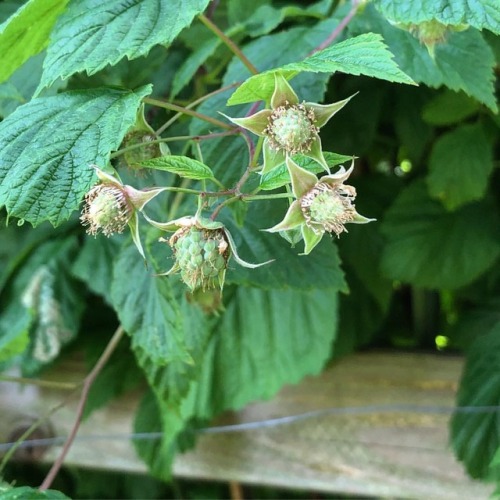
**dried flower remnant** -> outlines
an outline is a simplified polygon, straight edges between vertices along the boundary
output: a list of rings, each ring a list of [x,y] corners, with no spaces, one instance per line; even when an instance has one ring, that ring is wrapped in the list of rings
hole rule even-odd
[[[285,161],[286,156],[301,153],[317,161],[329,173],[329,169],[323,154],[318,130],[328,122],[331,117],[348,103],[351,97],[335,103],[324,105],[307,102],[300,103],[298,97],[284,76],[279,73],[275,73],[275,87],[270,103],[272,108],[262,110],[249,117],[241,118],[227,118],[236,124],[264,138],[263,149],[264,164],[261,174],[268,172]]]
[[[94,236],[101,232],[106,236],[121,233],[129,226],[133,240],[140,254],[144,257],[144,252],[140,243],[137,212],[142,210],[144,206],[166,188],[160,188],[145,190],[138,190],[128,185],[124,185],[116,178],[102,171],[99,167],[92,165],[96,172],[98,177],[101,182],[90,189],[85,196],[85,202],[80,219],[83,225],[87,227],[87,233]]]
[[[98,184],[91,189],[85,196],[85,204],[82,213],[81,220],[83,225],[87,227],[88,234],[92,235],[96,235],[101,232],[108,237],[116,233],[122,233],[128,225],[133,213],[134,208],[125,194],[124,190],[114,185],[104,184]]]
[[[356,192],[354,187],[344,184],[354,168],[354,161],[347,172],[342,166],[338,173],[324,176],[319,179],[312,173],[298,166],[291,158],[287,158],[286,162],[292,182],[292,190],[296,200],[292,202],[282,222],[266,231],[273,232],[289,231],[300,227],[305,244],[304,254],[309,254],[321,240],[325,232],[334,233],[338,236],[343,232],[348,232],[344,224],[351,223],[366,223],[376,220],[367,218],[357,213],[354,203]]]

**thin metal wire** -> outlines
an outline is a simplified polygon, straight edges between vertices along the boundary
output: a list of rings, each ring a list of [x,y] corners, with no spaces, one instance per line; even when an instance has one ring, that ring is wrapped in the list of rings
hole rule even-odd
[[[244,432],[282,426],[319,417],[342,415],[366,415],[380,413],[405,413],[446,415],[456,413],[500,413],[500,405],[492,406],[461,406],[457,407],[441,406],[402,405],[374,405],[355,407],[329,408],[307,412],[300,414],[274,418],[259,421],[201,428],[195,431],[201,434],[222,434]],[[163,432],[147,432],[141,433],[91,434],[77,436],[76,440],[83,442],[90,441],[119,440],[156,440],[162,438]],[[20,444],[19,448],[55,446],[63,444],[66,440],[66,436],[57,436],[50,438],[27,440]],[[0,453],[8,451],[16,442],[0,443]],[[371,443],[364,443],[369,444],[394,447],[415,448],[412,446],[383,443]],[[340,440],[335,438],[331,441],[338,441],[353,442],[348,440]]]

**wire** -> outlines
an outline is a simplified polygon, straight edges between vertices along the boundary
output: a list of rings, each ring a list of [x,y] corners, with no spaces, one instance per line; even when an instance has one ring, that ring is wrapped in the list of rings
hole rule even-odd
[[[424,406],[399,404],[401,405],[374,405],[355,407],[329,408],[307,412],[300,414],[274,418],[259,421],[202,428],[195,430],[200,434],[223,434],[249,431],[277,427],[320,417],[340,415],[366,415],[378,413],[400,413],[433,414],[447,415],[457,413],[466,414],[489,413],[500,413],[500,406],[461,406],[457,407],[441,406]],[[92,441],[117,440],[157,440],[162,438],[163,432],[146,432],[140,433],[90,434],[77,436],[76,440],[81,442]],[[20,444],[19,448],[49,447],[64,444],[67,438],[62,435],[49,438],[27,440]],[[17,442],[0,443],[0,453],[8,450]],[[355,441],[359,444],[369,444],[408,448],[414,446],[396,445],[385,443],[362,443]],[[355,442],[348,440],[331,439],[335,441]]]

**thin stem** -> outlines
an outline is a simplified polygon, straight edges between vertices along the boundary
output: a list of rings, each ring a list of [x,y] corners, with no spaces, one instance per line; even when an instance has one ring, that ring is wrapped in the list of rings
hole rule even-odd
[[[287,193],[276,193],[278,194],[260,195],[241,195],[242,199],[249,202],[253,201],[257,201],[269,199],[291,198],[294,198],[293,194]]]
[[[113,153],[110,156],[111,159],[115,158],[121,155],[130,151],[155,144],[188,140],[195,140],[199,141],[204,140],[220,137],[227,136],[238,133],[238,129],[234,128],[233,130],[229,130],[225,132],[194,136],[181,136],[162,138],[149,141],[128,146]]]
[[[23,384],[36,385],[40,387],[44,387],[48,388],[59,389],[73,390],[77,388],[79,384],[67,383],[63,382],[53,381],[38,379],[33,379],[25,377],[17,377],[5,375],[0,375],[0,382],[9,382]]]
[[[179,187],[177,193],[175,196],[172,203],[171,203],[169,211],[167,220],[171,220],[175,218],[175,215],[184,197],[183,193],[187,190],[187,186],[191,183],[191,180],[186,178],[182,180],[180,188]]]
[[[340,34],[347,25],[357,13],[360,4],[360,0],[352,0],[352,7],[348,13],[340,22],[333,32],[330,34],[328,38],[323,41],[320,45],[311,51],[308,55],[309,56],[329,46]]]
[[[239,200],[241,196],[235,196],[233,197],[228,199],[221,203],[215,208],[210,217],[211,220],[215,220],[222,209],[222,208]]]
[[[239,82],[226,86],[221,88],[217,90],[207,94],[194,101],[185,107],[185,109],[191,109],[201,103],[207,99],[212,97],[231,88],[238,86]],[[156,131],[156,135],[159,135],[171,125],[180,117],[185,113],[181,112],[178,112]]]
[[[212,21],[202,14],[197,17],[202,23],[218,37],[222,40],[222,41],[241,61],[250,72],[254,75],[259,73],[258,69],[251,63],[236,44],[214,24]]]
[[[60,455],[54,463],[49,472],[38,489],[41,491],[48,490],[60,469],[69,450],[75,438],[82,420],[83,413],[90,389],[95,380],[117,347],[124,333],[124,328],[120,325],[113,335],[101,356],[92,370],[83,381],[82,391],[78,405],[76,418],[72,429],[64,445]]]
[[[208,122],[221,128],[229,130],[235,127],[210,116],[199,113],[190,109],[186,108],[170,103],[156,99],[152,98],[145,97],[142,102],[156,106],[192,116],[201,120]]]

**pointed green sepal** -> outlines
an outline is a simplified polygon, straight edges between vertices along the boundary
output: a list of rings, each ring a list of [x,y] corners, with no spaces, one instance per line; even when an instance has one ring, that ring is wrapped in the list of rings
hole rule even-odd
[[[272,113],[272,110],[264,109],[248,117],[238,118],[232,118],[222,113],[222,115],[233,123],[241,127],[246,129],[259,136],[264,137],[264,131],[267,127],[269,123],[269,119]]]
[[[270,232],[278,232],[290,230],[295,228],[299,226],[305,222],[305,220],[301,209],[299,200],[295,200],[290,206],[287,211],[284,218],[281,222],[265,231]]]
[[[266,137],[263,144],[263,161],[264,159],[263,167],[260,173],[262,175],[267,173],[276,167],[282,164],[285,160],[285,153],[281,150],[277,150],[273,149],[270,145],[269,139]]]
[[[286,79],[281,73],[277,72],[275,74],[275,88],[273,94],[271,98],[271,108],[274,109],[280,106],[287,105],[294,105],[299,103],[299,99],[295,92]]]
[[[349,220],[350,223],[363,224],[371,222],[378,220],[374,218],[368,218],[363,216],[358,213],[356,213],[354,217],[350,222]]]
[[[300,198],[314,187],[318,181],[317,177],[312,173],[300,167],[289,157],[287,157],[286,162],[287,167],[289,172],[292,184],[292,191],[296,198]]]
[[[168,188],[153,188],[142,190],[138,190],[130,186],[126,185],[122,187],[123,189],[134,206],[137,210],[141,211],[147,203],[153,199],[159,194],[163,192],[168,190]]]
[[[343,100],[338,102],[325,105],[315,104],[317,103],[305,103],[306,108],[310,108],[314,111],[315,119],[314,124],[320,128],[324,126],[330,119],[334,115],[346,105],[357,93]]]
[[[342,165],[336,173],[327,175],[320,178],[320,181],[333,187],[337,185],[341,184],[348,179],[354,168],[354,157],[350,167],[347,171]]]
[[[302,226],[302,233],[305,244],[304,252],[303,255],[308,255],[317,245],[321,240],[324,234],[325,233],[319,233],[319,234],[315,232],[304,223]]]
[[[139,229],[139,224],[137,215],[134,211],[128,223],[129,229],[130,229],[132,238],[135,245],[140,254],[145,261],[145,254],[140,240]]]
[[[330,170],[323,154],[321,142],[320,138],[316,133],[316,137],[312,143],[310,150],[305,154],[310,157],[316,161],[330,174]]]
[[[231,251],[231,255],[237,263],[243,267],[250,268],[257,268],[270,263],[274,261],[274,259],[272,259],[262,263],[256,264],[249,263],[240,258],[237,252],[235,243],[229,231],[225,227],[223,230],[227,240],[229,243]]]

